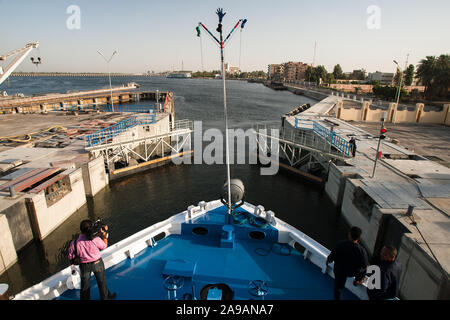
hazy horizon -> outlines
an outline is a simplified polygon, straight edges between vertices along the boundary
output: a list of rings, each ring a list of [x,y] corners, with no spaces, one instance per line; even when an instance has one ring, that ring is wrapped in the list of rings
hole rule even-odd
[[[201,71],[201,60],[200,39],[196,34],[195,28],[200,20],[216,35],[217,22],[216,9],[222,6],[227,14],[224,18],[224,33],[228,33],[240,18],[249,19],[242,33],[242,46],[240,46],[240,31],[236,32],[225,48],[225,60],[233,66],[239,66],[239,52],[241,47],[241,70],[246,71],[267,70],[267,65],[292,61],[313,62],[314,43],[317,42],[315,65],[324,65],[330,73],[335,65],[339,63],[345,72],[363,68],[368,72],[380,71],[395,72],[394,59],[403,67],[409,52],[409,64],[415,65],[428,55],[438,55],[450,52],[447,33],[450,28],[450,21],[447,17],[450,7],[450,2],[441,0],[422,2],[374,0],[326,1],[202,1],[120,1],[116,0],[76,1],[50,1],[0,0],[0,8],[4,15],[0,21],[0,27],[2,31],[0,55],[19,48],[32,41],[39,41],[40,46],[29,55],[15,71],[30,72],[107,72],[107,64],[96,51],[100,50],[108,59],[114,50],[119,51],[110,64],[112,73],[138,73],[180,70],[183,64],[185,70]],[[203,61],[205,70],[219,70],[219,49],[206,33],[202,32]],[[72,4],[80,7],[79,28],[68,28],[68,20],[73,22],[72,13],[67,11]],[[30,61],[30,57],[42,57],[43,63],[36,68]],[[0,63],[4,68],[12,59]]]

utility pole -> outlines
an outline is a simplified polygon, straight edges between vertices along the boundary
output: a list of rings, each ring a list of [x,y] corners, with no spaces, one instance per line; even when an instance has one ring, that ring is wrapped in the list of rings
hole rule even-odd
[[[314,49],[313,60],[311,68],[311,71],[309,74],[308,79],[308,85],[310,88],[311,84],[310,85],[311,72],[314,72],[313,71],[313,70],[315,62],[316,52],[316,47],[317,43],[315,40]]]
[[[384,125],[385,119],[387,115],[387,112],[383,112],[383,114],[381,120],[380,136],[379,137],[375,160],[374,164],[373,171],[371,178],[373,178],[375,174],[376,167],[378,158],[379,158],[379,151],[381,144],[381,140],[385,139],[385,135],[384,135],[387,131],[384,127]]]
[[[316,53],[316,50],[317,42],[315,41],[314,49],[313,62],[313,68],[315,64]]]

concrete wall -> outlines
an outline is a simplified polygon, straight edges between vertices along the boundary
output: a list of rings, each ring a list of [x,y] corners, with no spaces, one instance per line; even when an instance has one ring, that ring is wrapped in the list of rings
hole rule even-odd
[[[373,89],[373,85],[363,84],[352,84],[338,83],[336,84],[330,84],[329,86],[330,88],[346,92],[355,92],[355,88],[360,88],[357,92],[372,93]],[[403,88],[402,89],[407,91],[408,92],[412,92],[410,91],[416,90],[419,92],[424,92],[425,88],[424,86],[403,86]]]
[[[392,117],[390,118],[390,122],[395,123],[413,123],[417,122],[418,112],[419,112],[419,108],[417,105],[414,111],[406,110],[408,109],[403,110],[399,110],[396,108],[394,109],[394,113]]]
[[[359,88],[358,91],[358,93],[371,93],[372,91],[373,85],[361,84],[341,84],[337,83],[339,84],[330,84],[329,87],[333,89],[339,90],[347,92],[352,92],[352,93],[356,92],[355,89],[355,88]]]
[[[284,85],[288,88],[288,90],[297,94],[298,93],[305,96],[319,101],[324,99],[328,97],[329,95],[325,93],[314,91],[313,90],[315,89],[308,90],[295,87],[292,87],[287,84]]]
[[[449,104],[444,105],[443,110],[441,111],[424,111],[424,105],[422,104],[418,104],[422,107],[420,116],[418,122],[423,123],[445,123],[446,117],[449,111]]]
[[[89,196],[93,197],[109,183],[108,175],[106,174],[104,160],[102,156],[101,156],[87,163],[83,164],[82,169],[82,174],[84,183],[85,193],[88,197]]]
[[[42,240],[69,217],[77,210],[86,203],[86,198],[84,185],[82,177],[82,168],[64,171],[69,175],[71,191],[55,203],[48,208],[44,190],[33,196],[29,197],[29,208],[32,221],[32,224],[36,238]]]
[[[379,251],[383,245],[393,245],[398,248],[398,260],[402,267],[402,273],[400,282],[399,295],[401,299],[450,299],[450,283],[430,254],[426,252],[411,236],[408,224],[404,225],[400,220],[405,216],[406,209],[382,209],[365,194],[362,190],[357,188],[363,184],[359,179],[354,179],[344,176],[349,167],[339,167],[331,164],[328,180],[325,188],[326,192],[332,201],[339,206],[341,184],[345,185],[342,196],[341,213],[349,225],[361,227],[362,231],[362,243],[371,256],[379,256]],[[357,202],[365,202],[367,206],[362,205]]]
[[[343,105],[343,100],[340,100],[336,105],[336,117],[343,120],[348,121],[355,120],[357,121],[362,120],[363,114],[363,106],[360,107],[362,108],[344,108]]]
[[[365,110],[364,111],[364,115],[362,119],[363,121],[374,122],[380,122],[385,112],[386,116],[385,121],[390,122],[391,118],[394,114],[396,105],[394,104],[396,103],[390,103],[388,109],[389,110],[385,110],[377,108],[370,106],[369,102],[365,102],[364,105]]]
[[[427,253],[406,233],[402,239],[398,256],[398,260],[402,265],[402,274],[400,282],[400,294],[401,298],[409,300],[425,299],[429,300],[442,299],[450,299],[450,286],[448,278],[444,278],[441,271],[431,256]]]
[[[334,205],[340,208],[343,200],[344,192],[347,178],[354,178],[358,175],[355,171],[349,170],[346,172],[343,171],[344,168],[337,167],[334,163],[330,163],[330,165],[327,180],[325,186],[325,190],[327,194],[330,198]],[[353,167],[345,167],[347,168],[351,169]]]
[[[360,181],[356,179],[347,179],[346,182],[343,197],[341,210],[342,214],[350,226],[358,226],[362,231],[362,237],[361,242],[366,248],[371,256],[376,243],[379,225],[382,217],[381,211],[376,210],[376,204],[372,205],[369,204],[366,210],[362,209],[355,204],[355,197],[359,197],[356,193],[358,187],[362,185]]]
[[[17,251],[21,249],[31,241],[33,240],[33,235],[29,217],[24,198],[14,203],[6,209],[1,212],[7,219],[9,227],[10,233],[11,233],[15,249]]]
[[[0,214],[0,275],[9,267],[17,261],[17,256],[14,244],[12,235],[10,231],[8,221],[5,215]]]
[[[361,108],[344,108],[343,105],[344,105],[342,100],[336,104],[336,118],[348,121],[356,121],[379,122],[384,112],[387,112],[386,122],[399,123],[429,123],[450,125],[450,104],[445,104],[442,111],[424,111],[424,105],[421,103],[416,104],[416,106],[413,110],[409,110],[406,108],[400,111],[395,103],[390,103],[388,110],[384,110],[377,108],[371,108],[368,101],[363,103]]]
[[[344,189],[340,186],[345,185],[345,180],[343,183],[341,172],[337,169],[335,164],[331,163],[329,168],[328,177],[325,186],[325,190],[327,194],[335,206],[336,206],[340,207],[340,203],[342,200],[343,190],[340,193],[340,189]],[[339,194],[342,193],[341,195]]]

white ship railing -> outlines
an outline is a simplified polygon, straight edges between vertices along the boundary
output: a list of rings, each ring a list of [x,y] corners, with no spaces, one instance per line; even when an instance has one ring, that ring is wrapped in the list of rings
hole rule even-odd
[[[126,259],[131,259],[138,253],[143,250],[156,244],[155,237],[163,232],[167,236],[174,234],[181,234],[181,224],[190,221],[210,211],[222,206],[221,200],[216,200],[209,202],[201,202],[196,206],[189,206],[188,209],[165,220],[155,224],[109,247],[102,251],[102,258],[104,261],[106,270]],[[276,217],[272,211],[265,211],[263,207],[246,203],[241,207],[245,210],[257,216],[263,217],[273,226],[278,230],[279,238],[279,242],[290,244],[293,248],[296,242],[305,248],[302,256],[318,267],[325,273],[334,278],[333,269],[333,263],[326,267],[326,260],[330,252],[329,250],[305,234]],[[51,277],[25,290],[14,296],[14,300],[50,300],[58,297],[68,289],[74,286],[74,278],[72,275],[72,267],[69,266]],[[346,288],[361,299],[367,299],[366,286],[354,286],[351,277],[346,281]],[[75,266],[75,269],[79,275],[79,268]]]

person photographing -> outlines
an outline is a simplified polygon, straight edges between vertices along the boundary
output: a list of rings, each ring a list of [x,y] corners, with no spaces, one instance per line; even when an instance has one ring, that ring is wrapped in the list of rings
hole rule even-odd
[[[69,259],[72,265],[79,264],[81,281],[80,300],[90,300],[90,277],[93,272],[98,285],[101,300],[112,300],[116,298],[116,293],[111,293],[108,289],[106,281],[105,268],[100,251],[104,250],[108,245],[108,226],[97,221],[95,224],[90,220],[83,220],[80,224],[80,229],[81,233],[77,239],[71,242],[69,249]]]

